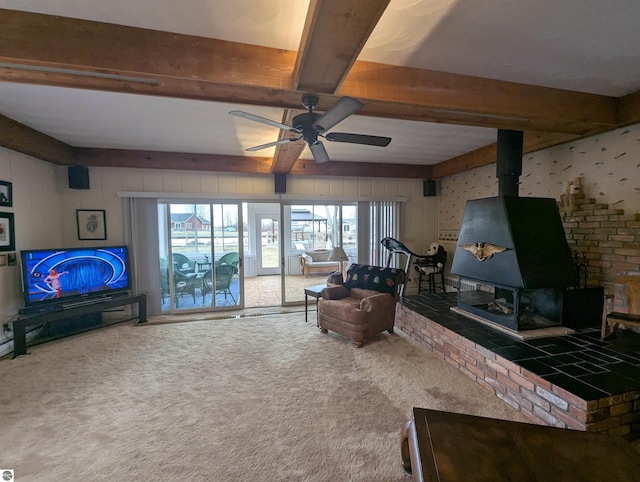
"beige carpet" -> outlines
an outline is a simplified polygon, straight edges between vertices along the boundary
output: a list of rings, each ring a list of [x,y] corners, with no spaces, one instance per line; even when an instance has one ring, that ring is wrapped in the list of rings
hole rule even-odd
[[[304,313],[172,323],[166,318],[142,326],[128,322],[32,347],[26,357],[0,360],[0,468],[16,469],[16,481],[256,481],[383,481],[410,480],[400,466],[399,429],[415,406],[521,421],[526,421],[518,412],[401,334],[383,334],[362,349],[355,349],[346,339],[334,334],[322,335],[313,323],[304,323]]]

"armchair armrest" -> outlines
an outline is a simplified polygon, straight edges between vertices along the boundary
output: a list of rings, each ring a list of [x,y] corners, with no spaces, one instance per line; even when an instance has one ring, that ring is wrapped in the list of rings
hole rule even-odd
[[[366,312],[372,312],[386,308],[387,308],[391,305],[395,306],[396,301],[394,297],[387,293],[381,293],[376,295],[370,296],[362,299],[360,305],[360,309]]]
[[[334,286],[328,287],[323,289],[321,294],[323,299],[328,300],[334,300],[341,299],[349,297],[350,292],[349,288],[342,286]]]

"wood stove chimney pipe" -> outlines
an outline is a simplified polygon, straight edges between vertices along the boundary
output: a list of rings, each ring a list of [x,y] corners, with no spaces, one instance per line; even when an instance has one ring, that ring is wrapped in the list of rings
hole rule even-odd
[[[496,174],[499,181],[498,196],[511,196],[518,197],[519,178],[522,173],[523,139],[523,131],[499,129],[497,137],[497,157]]]

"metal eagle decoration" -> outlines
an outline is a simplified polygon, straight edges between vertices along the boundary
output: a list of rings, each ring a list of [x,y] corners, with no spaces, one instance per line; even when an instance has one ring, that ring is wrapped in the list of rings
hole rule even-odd
[[[476,243],[470,244],[460,245],[460,247],[468,251],[481,262],[492,257],[496,253],[505,252],[507,248],[498,246],[488,243],[481,242],[483,243]]]

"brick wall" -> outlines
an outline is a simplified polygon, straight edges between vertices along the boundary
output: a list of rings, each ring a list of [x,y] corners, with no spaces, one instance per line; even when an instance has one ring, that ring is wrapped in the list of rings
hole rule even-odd
[[[507,403],[527,416],[532,422],[544,425],[593,432],[607,432],[618,436],[640,431],[640,392],[635,392],[587,401],[547,381],[527,370],[425,317],[399,304],[396,309],[396,319],[395,326],[415,341],[422,345]]]
[[[619,287],[615,287],[615,280],[626,275],[640,275],[640,214],[627,214],[621,209],[610,208],[608,204],[596,203],[594,199],[584,198],[584,195],[578,195],[572,210],[565,210],[561,201],[560,206],[565,231],[570,248],[574,251],[585,255],[587,260],[587,286],[604,286],[606,294],[614,294]]]

